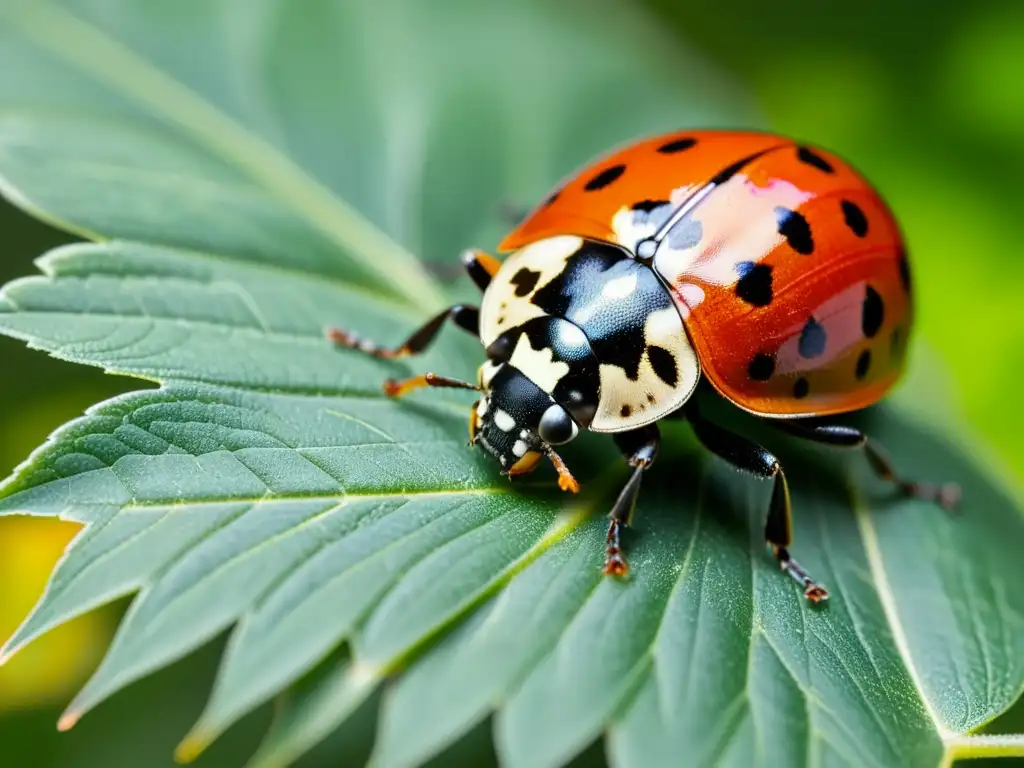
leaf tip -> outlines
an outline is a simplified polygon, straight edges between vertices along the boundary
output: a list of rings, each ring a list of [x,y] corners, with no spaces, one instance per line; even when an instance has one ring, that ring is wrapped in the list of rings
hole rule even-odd
[[[57,730],[61,732],[66,732],[73,728],[81,717],[81,712],[72,710],[69,710],[62,715],[58,721],[57,726]]]
[[[23,645],[20,641],[17,633],[0,646],[0,667],[2,667],[10,661]]]
[[[210,745],[214,735],[204,730],[197,730],[188,734],[175,749],[174,754],[174,760],[180,764],[187,764],[193,762]]]

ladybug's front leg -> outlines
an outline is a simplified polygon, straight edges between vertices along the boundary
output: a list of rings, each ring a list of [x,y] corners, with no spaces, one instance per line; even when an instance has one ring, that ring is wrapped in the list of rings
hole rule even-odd
[[[431,344],[447,320],[451,320],[459,327],[475,336],[479,336],[479,310],[475,307],[464,305],[455,305],[439,313],[417,330],[402,344],[394,348],[383,347],[353,332],[337,328],[328,328],[326,336],[338,346],[358,350],[366,354],[383,359],[394,359],[421,353]],[[481,291],[485,290],[501,265],[493,256],[478,250],[466,250],[461,257],[463,267]]]
[[[614,440],[633,470],[629,479],[619,495],[609,515],[610,521],[606,541],[606,559],[603,569],[604,575],[623,576],[628,574],[628,565],[622,554],[620,538],[622,529],[630,524],[638,494],[643,473],[650,467],[656,457],[660,443],[660,433],[658,427],[652,424],[635,430],[614,434]]]
[[[338,346],[357,350],[374,357],[385,359],[394,359],[422,353],[433,341],[446,321],[450,320],[464,330],[474,335],[479,334],[479,310],[473,306],[455,305],[439,313],[418,329],[399,346],[392,348],[383,347],[354,333],[337,328],[328,328],[327,337]]]
[[[746,438],[729,431],[707,420],[700,414],[695,405],[690,405],[685,411],[697,437],[705,447],[737,468],[774,481],[774,485],[765,527],[765,538],[782,569],[803,586],[805,597],[814,604],[828,599],[828,591],[816,582],[799,563],[790,556],[788,549],[791,542],[791,510],[788,486],[784,472],[777,458],[767,450]]]

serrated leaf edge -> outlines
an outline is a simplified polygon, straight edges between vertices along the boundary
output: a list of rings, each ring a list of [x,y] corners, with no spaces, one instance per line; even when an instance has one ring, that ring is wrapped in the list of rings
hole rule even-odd
[[[182,83],[163,72],[138,53],[77,16],[47,0],[15,0],[3,12],[26,38],[144,107],[154,115],[188,133],[196,141],[255,180],[268,192],[337,244],[364,267],[388,283],[413,305],[429,312],[445,303],[437,286],[418,260],[363,216],[266,141],[248,131]],[[25,201],[28,197],[7,180],[2,187],[16,203]],[[27,208],[35,214],[40,209],[32,203]],[[73,229],[51,217],[45,216],[61,226]]]

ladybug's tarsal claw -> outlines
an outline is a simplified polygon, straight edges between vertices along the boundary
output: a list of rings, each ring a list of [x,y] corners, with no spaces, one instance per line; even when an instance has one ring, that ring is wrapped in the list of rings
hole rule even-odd
[[[603,575],[621,578],[628,576],[629,571],[629,567],[625,560],[619,552],[614,552],[607,555],[602,571]]]
[[[804,595],[812,604],[817,604],[825,601],[828,599],[829,595],[828,591],[819,585],[812,583],[805,588]]]
[[[938,496],[938,500],[941,507],[947,511],[954,511],[961,499],[961,489],[959,485],[952,483],[948,483],[940,486]]]
[[[935,503],[945,511],[952,512],[960,501],[961,490],[958,484],[950,483],[936,485],[928,483],[903,483],[901,488],[905,495],[915,498]]]
[[[620,534],[625,525],[621,520],[611,519],[606,538],[606,559],[602,571],[605,576],[625,577],[629,571],[629,567],[622,554],[620,539]]]
[[[804,597],[813,604],[818,604],[827,600],[829,596],[828,590],[813,580],[808,573],[798,562],[791,558],[786,548],[780,546],[772,545],[772,550],[779,563],[781,570],[788,574],[804,588]]]
[[[406,346],[390,349],[383,348],[368,339],[362,337],[355,333],[332,327],[327,329],[326,336],[332,343],[339,347],[356,350],[370,356],[382,359],[392,359],[407,356],[410,351]]]

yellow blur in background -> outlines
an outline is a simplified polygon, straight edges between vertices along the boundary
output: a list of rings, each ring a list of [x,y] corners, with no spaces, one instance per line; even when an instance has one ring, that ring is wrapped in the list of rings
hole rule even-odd
[[[95,611],[76,619],[34,641],[0,666],[0,714],[29,707],[64,706],[98,663],[114,629],[114,617],[110,611]],[[42,593],[51,572],[68,544],[80,529],[79,525],[50,518],[7,517],[0,520],[0,638],[9,639],[28,614]],[[60,424],[62,415],[69,419],[79,414],[93,389],[87,387],[73,395],[46,395],[22,408],[4,410],[0,425],[0,457],[6,464],[18,461],[45,439],[48,425],[54,428]]]
[[[9,710],[65,703],[97,663],[108,641],[112,627],[109,616],[103,612],[92,612],[54,630],[22,650],[0,668],[0,715]],[[0,636],[10,637],[38,599],[57,560],[80,527],[74,524],[48,519],[0,518],[0,582],[6,586],[0,594]]]

